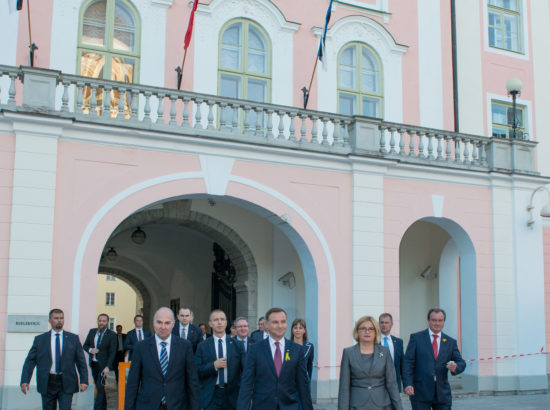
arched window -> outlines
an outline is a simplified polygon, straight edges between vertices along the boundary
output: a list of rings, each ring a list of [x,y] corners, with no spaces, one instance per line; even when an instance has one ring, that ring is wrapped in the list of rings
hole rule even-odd
[[[79,34],[78,51],[80,74],[86,76],[126,82],[134,82],[139,65],[139,37],[137,13],[130,3],[124,0],[92,0],[84,4],[82,10]]]
[[[131,83],[137,81],[137,75],[139,67],[139,57],[140,43],[138,13],[127,0],[92,0],[84,3],[81,12],[78,45],[78,66],[80,75],[84,76]],[[118,106],[119,91],[111,91],[111,108]],[[86,106],[91,98],[91,90],[87,86],[82,94]],[[101,107],[102,99],[102,92],[97,92],[97,104]]]
[[[248,20],[239,20],[228,23],[221,31],[220,44],[219,73],[219,94],[225,97],[246,99],[258,102],[269,102],[271,97],[271,66],[270,47],[267,35],[259,26]]]
[[[371,48],[363,44],[357,43],[353,43],[344,47],[341,51],[338,58],[338,100],[339,112],[343,114],[354,115],[363,115],[373,117],[382,117],[382,110],[383,94],[382,85],[381,64],[378,57]]]

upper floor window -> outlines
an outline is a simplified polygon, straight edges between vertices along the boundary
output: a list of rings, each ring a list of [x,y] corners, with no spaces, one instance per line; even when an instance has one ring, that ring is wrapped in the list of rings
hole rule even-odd
[[[346,46],[340,52],[338,59],[338,107],[340,113],[350,115],[362,115],[372,117],[382,117],[382,106],[383,98],[381,68],[381,64],[378,57],[371,48],[363,44],[358,43],[354,43]]]
[[[83,5],[80,23],[78,47],[78,63],[80,75],[85,76],[131,83],[135,81],[139,66],[139,56],[140,44],[139,27],[137,13],[131,4],[125,0],[91,0]],[[118,92],[112,91],[111,100],[111,107],[117,107],[119,96]],[[92,91],[86,86],[83,97],[85,102],[89,101]],[[99,91],[97,97],[99,106],[101,105],[102,95]]]
[[[489,28],[489,46],[517,52],[521,52],[522,48],[520,30],[520,18],[521,14],[520,9],[519,0],[488,0],[488,6]]]
[[[112,275],[106,275],[106,280],[109,281],[114,281],[117,279]]]
[[[259,26],[248,20],[240,20],[229,24],[222,29],[219,65],[219,94],[225,97],[245,99],[260,102],[268,102],[270,98],[271,74],[270,47],[267,35]]]
[[[110,306],[116,305],[115,304],[115,293],[113,292],[106,292],[105,305]]]
[[[509,138],[513,138],[513,127],[514,121],[513,108],[512,104],[505,103],[501,102],[493,101],[491,105],[492,113],[492,137]],[[516,105],[516,121],[517,127],[516,134],[516,138],[521,139],[526,139],[527,135],[525,131],[525,118],[526,110],[524,106],[520,105]]]

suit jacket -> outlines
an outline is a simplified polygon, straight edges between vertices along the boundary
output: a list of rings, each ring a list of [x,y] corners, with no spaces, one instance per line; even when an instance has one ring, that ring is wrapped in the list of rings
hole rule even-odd
[[[251,334],[250,339],[254,342],[252,343],[257,343],[263,341],[264,339],[264,331],[262,331],[256,330],[258,331],[255,331]]]
[[[132,361],[131,360],[133,349],[135,345],[138,341],[136,329],[133,329],[127,333],[124,345],[124,350],[125,350],[129,351],[128,360],[128,361]],[[142,328],[143,338],[144,339],[145,339],[151,336],[151,332],[149,330],[145,329]]]
[[[202,341],[202,331],[199,327],[194,325],[190,323],[188,329],[186,336],[188,341],[192,344],[193,353],[195,353],[197,349],[198,344]],[[180,322],[177,321],[172,331],[172,334],[178,337],[180,336]]]
[[[412,401],[434,402],[435,398],[436,388],[437,392],[438,403],[451,406],[452,402],[451,390],[448,380],[448,370],[446,367],[447,362],[453,361],[457,364],[457,368],[454,374],[460,374],[465,370],[466,364],[462,358],[455,339],[452,338],[442,332],[437,360],[435,359],[428,329],[412,334],[406,351],[403,366],[403,383],[404,387],[413,386],[415,391],[415,395],[410,397]],[[436,383],[434,383],[434,376],[435,375]]]
[[[125,410],[150,410],[158,408],[164,395],[169,410],[199,410],[199,387],[191,344],[187,341],[180,338],[172,336],[171,341],[168,366],[166,375],[162,374],[155,336],[148,338],[134,346],[133,357],[126,385],[125,400]]]
[[[218,370],[214,368],[214,362],[217,358],[215,348],[215,337],[210,337],[199,345],[195,357],[195,361],[198,373],[200,385],[200,404],[202,409],[207,409],[213,397],[215,388],[218,377]],[[244,366],[245,356],[244,348],[241,343],[226,335],[226,347],[227,351],[225,356],[227,360],[227,377],[225,391],[228,399],[232,406],[236,406],[241,380],[241,374]]]
[[[402,390],[402,383],[403,361],[404,353],[403,340],[392,335],[390,335],[393,344],[394,350],[394,355],[393,360],[395,368],[396,375],[396,379],[398,387],[399,392],[403,391]]]
[[[359,409],[373,409],[377,408],[384,409],[388,406],[392,406],[394,410],[401,410],[402,408],[399,392],[397,386],[394,366],[389,349],[385,347],[375,343],[372,361],[366,363],[361,354],[360,345],[357,344],[351,347],[344,349],[341,363],[338,402],[338,410]]]
[[[245,353],[247,353],[249,348],[251,344],[254,344],[254,340],[249,336],[248,335],[245,339],[241,340],[237,337],[233,338],[243,347]],[[245,343],[246,341],[246,345],[245,347]]]
[[[98,348],[99,352],[95,355],[99,366],[102,369],[106,367],[113,369],[113,365],[117,348],[117,340],[116,333],[108,329],[106,329]],[[94,328],[89,331],[83,347],[88,354],[91,348],[94,348],[94,341],[98,328]],[[89,354],[89,364],[92,365],[94,355]]]
[[[285,338],[285,350],[283,354],[283,363],[279,377],[277,377],[270,346],[268,338],[260,342],[252,344],[248,351],[241,381],[241,385],[237,405],[237,410],[281,410],[300,409],[300,403],[303,410],[313,410],[312,402],[309,387],[309,379],[306,368],[306,363],[301,346]]]
[[[80,380],[80,384],[88,384],[88,372],[82,346],[77,335],[63,330],[63,336],[61,356],[61,367],[63,391],[68,394],[79,392],[79,380],[77,376],[77,370]],[[37,389],[39,393],[46,394],[47,390],[50,370],[52,365],[51,342],[51,330],[35,337],[31,348],[27,356],[23,366],[20,385],[21,384],[30,382],[34,368],[37,367]]]
[[[307,341],[305,341],[302,347],[304,354],[304,355],[306,362],[306,367],[310,381],[311,382],[312,373],[313,369],[314,351],[314,346],[311,342]]]

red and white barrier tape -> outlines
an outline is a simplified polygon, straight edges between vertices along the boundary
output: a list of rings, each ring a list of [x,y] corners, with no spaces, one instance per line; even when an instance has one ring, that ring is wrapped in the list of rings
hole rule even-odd
[[[465,360],[465,362],[473,362],[478,361],[480,362],[496,360],[505,359],[524,357],[549,354],[549,352],[544,351],[544,347],[541,347],[541,350],[539,352],[533,353],[516,354],[510,355],[496,356],[485,358],[476,358]],[[317,366],[313,366],[318,370],[328,368],[339,368],[339,365],[333,366],[321,366],[315,365]]]

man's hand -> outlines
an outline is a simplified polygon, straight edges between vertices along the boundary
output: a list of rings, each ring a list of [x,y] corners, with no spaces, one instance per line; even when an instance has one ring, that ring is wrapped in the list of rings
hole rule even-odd
[[[90,354],[94,354],[94,355],[98,353],[99,351],[99,349],[95,348],[91,348],[89,351]]]
[[[456,372],[457,364],[453,361],[449,361],[446,366],[447,370],[448,369],[454,374],[455,370]]]
[[[29,392],[29,384],[27,383],[22,383],[21,386],[21,391],[25,394],[26,394],[28,390]]]
[[[80,391],[83,392],[87,389],[88,385],[86,384],[80,384],[79,387],[80,387]]]
[[[217,359],[214,363],[214,367],[217,369],[223,368],[227,368],[227,359],[225,358],[219,358],[221,359]]]
[[[407,395],[412,396],[415,394],[414,391],[414,387],[412,386],[408,386],[406,387],[405,387],[404,391]]]
[[[106,379],[109,373],[109,367],[105,367],[102,372],[103,375]]]

